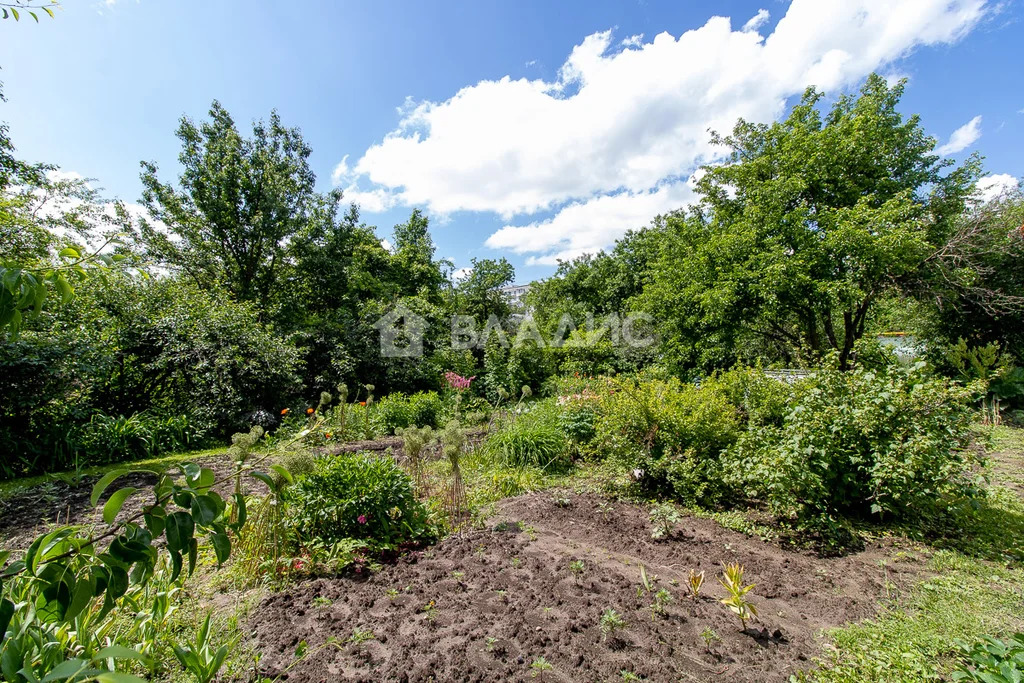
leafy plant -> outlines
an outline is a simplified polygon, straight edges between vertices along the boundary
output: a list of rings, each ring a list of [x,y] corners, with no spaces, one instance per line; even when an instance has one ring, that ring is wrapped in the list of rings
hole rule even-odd
[[[531,664],[531,677],[538,677],[543,681],[545,673],[553,668],[551,664],[542,656],[533,660]]]
[[[361,539],[380,549],[395,548],[404,543],[428,540],[434,533],[428,522],[426,509],[416,500],[410,478],[391,458],[364,454],[340,454],[318,458],[315,471],[298,481],[289,494],[291,516],[289,522],[301,539],[316,539],[331,544],[346,539]]]
[[[705,577],[704,572],[702,571],[698,573],[693,569],[691,568],[689,573],[688,584],[691,596],[694,601],[698,599],[700,591],[703,585]]]
[[[648,515],[652,524],[651,537],[656,540],[659,540],[671,537],[677,523],[681,520],[681,516],[675,506],[669,503],[653,505]]]
[[[555,421],[554,415],[543,410],[538,410],[507,421],[493,434],[487,439],[487,447],[499,457],[505,466],[517,468],[528,467],[537,467],[547,470],[564,467],[567,462],[565,437]]]
[[[445,503],[446,509],[450,523],[455,528],[459,528],[465,520],[468,510],[465,486],[462,476],[460,463],[467,444],[466,433],[457,419],[451,419],[441,433],[442,452],[445,458],[449,461],[451,469],[451,481],[449,485]],[[461,397],[461,392],[456,394]]]
[[[602,640],[607,641],[609,637],[614,639],[618,631],[625,628],[627,624],[621,615],[612,608],[606,608],[603,612],[599,623],[599,627],[602,634]]]
[[[970,644],[960,641],[956,644],[967,661],[958,665],[951,675],[952,681],[970,681],[980,683],[1019,683],[1024,680],[1024,633],[1018,633],[1005,640],[996,639],[990,636],[984,636],[979,643]]]
[[[569,563],[569,568],[573,575],[575,583],[578,585],[585,570],[585,563],[581,560],[575,560]]]
[[[173,647],[174,654],[184,669],[195,678],[198,683],[208,683],[216,677],[226,658],[229,651],[229,644],[222,644],[215,651],[213,648],[210,625],[211,615],[208,614],[198,631],[193,642],[186,642],[185,646],[177,645]]]
[[[739,619],[741,623],[741,630],[745,630],[747,621],[757,616],[757,611],[755,605],[746,599],[746,595],[754,588],[755,584],[743,585],[744,567],[738,563],[731,563],[723,566],[723,576],[719,579],[721,584],[725,587],[729,594],[727,598],[721,600],[722,604],[726,605]]]
[[[705,627],[701,632],[700,635],[708,652],[711,653],[711,648],[714,643],[721,640],[721,639],[715,631],[709,627]]]
[[[652,613],[652,619],[656,616],[664,616],[666,613],[666,606],[673,602],[673,598],[670,592],[664,588],[660,588],[654,595],[654,601],[650,606]]]

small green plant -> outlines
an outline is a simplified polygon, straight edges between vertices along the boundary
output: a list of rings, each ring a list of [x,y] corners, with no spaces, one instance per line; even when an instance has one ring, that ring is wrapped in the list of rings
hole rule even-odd
[[[1004,641],[985,635],[981,641],[970,645],[962,641],[956,643],[967,661],[960,664],[951,676],[953,681],[968,681],[980,683],[1018,683],[1024,680],[1024,633],[1018,633]]]
[[[728,590],[729,596],[720,601],[736,614],[741,622],[741,630],[745,630],[747,621],[757,616],[756,607],[744,597],[754,588],[755,584],[743,585],[744,567],[738,563],[732,563],[723,566],[723,575],[719,582]]]
[[[603,641],[607,641],[609,637],[614,639],[618,631],[626,627],[626,623],[622,616],[612,608],[606,608],[602,614],[599,625]]]
[[[585,571],[585,563],[581,560],[577,560],[570,562],[569,569],[573,574],[575,583],[578,585]]]
[[[429,426],[418,427],[414,426],[409,426],[397,429],[395,433],[402,438],[404,451],[408,460],[411,474],[417,490],[423,495],[423,483],[422,453],[435,439],[434,430]]]
[[[214,650],[212,644],[210,622],[212,616],[208,614],[198,631],[195,640],[191,642],[186,642],[184,646],[174,645],[173,650],[176,657],[184,669],[196,679],[198,683],[208,683],[214,679],[223,665],[229,651],[229,644],[224,644]]]
[[[552,499],[552,503],[559,508],[568,508],[571,506],[571,502],[569,498],[564,496],[554,496]]]
[[[543,656],[535,659],[531,665],[532,672],[531,673],[531,677],[538,677],[543,681],[545,672],[550,671],[553,667]]]
[[[701,637],[709,654],[711,653],[713,644],[721,640],[717,633],[709,627],[705,627],[700,634]]]
[[[652,506],[649,515],[650,520],[652,524],[651,534],[651,538],[657,540],[665,539],[670,537],[674,531],[676,524],[680,521],[681,517],[675,506],[669,503],[664,503]]]
[[[434,600],[430,600],[427,604],[422,607],[420,611],[424,613],[427,619],[432,621],[434,619],[436,611],[436,604]]]
[[[699,598],[699,594],[704,582],[705,576],[703,571],[697,573],[695,570],[691,568],[689,574],[688,581],[691,597],[695,601]]]
[[[652,613],[652,620],[657,616],[665,616],[666,612],[666,606],[670,604],[673,600],[671,593],[666,589],[662,588],[657,591],[654,595],[654,601],[650,606]]]
[[[614,511],[614,505],[609,501],[601,501],[596,506],[598,511],[601,515],[604,521],[607,522],[609,521],[611,516]]]
[[[358,644],[374,639],[375,635],[372,630],[367,630],[356,628],[348,640],[349,643]]]
[[[456,530],[460,528],[468,516],[468,503],[460,465],[462,457],[467,446],[467,439],[466,432],[457,419],[452,419],[445,427],[441,434],[442,453],[451,465],[451,481],[446,495],[445,506],[451,527]]]
[[[485,649],[489,652],[493,652],[498,639],[494,637],[487,637],[485,641]]]
[[[311,601],[311,605],[316,608],[320,608],[329,606],[333,604],[333,600],[329,598],[322,596],[318,596]]]
[[[654,590],[655,584],[658,579],[657,575],[648,575],[645,566],[641,564],[639,567],[640,573],[640,584],[637,590],[637,598],[641,597],[646,594],[651,594]]]
[[[521,566],[522,562],[520,558],[518,557],[514,557],[511,559],[511,563],[514,568],[517,568]]]
[[[386,592],[386,596],[388,597],[389,601],[393,601],[399,594],[398,590],[394,588],[389,588]]]
[[[638,681],[643,680],[633,672],[628,670],[620,670],[620,676],[621,680],[626,681]]]

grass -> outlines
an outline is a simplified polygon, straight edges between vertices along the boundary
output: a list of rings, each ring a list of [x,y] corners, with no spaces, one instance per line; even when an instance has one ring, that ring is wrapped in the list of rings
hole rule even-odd
[[[163,466],[191,460],[204,458],[225,453],[226,447],[218,447],[209,449],[174,453],[147,459],[104,464],[83,468],[79,473],[83,475],[99,477],[109,471],[120,468]],[[22,491],[39,486],[55,480],[59,480],[61,476],[73,476],[77,473],[73,471],[46,474],[0,482],[0,501]]]

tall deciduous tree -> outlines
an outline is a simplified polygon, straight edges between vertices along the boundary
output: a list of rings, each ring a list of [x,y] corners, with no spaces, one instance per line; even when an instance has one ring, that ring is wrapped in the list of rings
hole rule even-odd
[[[201,287],[225,286],[237,300],[254,302],[265,315],[285,258],[286,242],[305,225],[314,199],[315,177],[307,162],[311,151],[297,128],[285,128],[275,111],[267,122],[255,122],[251,139],[241,135],[227,110],[214,100],[209,113],[209,120],[198,124],[184,116],[176,133],[182,144],[180,189],[159,180],[155,163],[142,161],[143,203],[154,218],[166,225],[166,231],[144,220],[139,234],[149,254],[160,262],[185,273]]]
[[[732,152],[727,164],[706,167],[697,188],[702,200],[696,209],[666,219],[665,244],[651,274],[651,283],[641,299],[661,321],[675,361],[681,365],[710,367],[735,361],[738,347],[773,348],[808,360],[835,349],[841,368],[849,365],[855,342],[864,334],[867,315],[878,298],[917,275],[937,246],[947,240],[972,191],[980,167],[975,159],[950,172],[943,171],[952,163],[932,153],[936,142],[922,131],[917,115],[905,119],[897,110],[904,84],[888,85],[882,77],[873,74],[856,97],[841,96],[826,116],[818,111],[822,94],[810,88],[785,120],[768,125],[739,121],[730,136],[713,138]]]

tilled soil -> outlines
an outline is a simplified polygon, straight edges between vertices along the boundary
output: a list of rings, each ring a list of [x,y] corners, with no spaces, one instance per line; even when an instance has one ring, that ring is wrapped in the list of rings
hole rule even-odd
[[[609,511],[598,511],[599,497],[566,494],[555,497],[549,492],[504,500],[488,529],[468,531],[448,539],[426,552],[411,554],[369,578],[310,579],[268,598],[249,616],[250,643],[260,654],[263,674],[291,681],[512,681],[621,681],[624,670],[650,681],[783,681],[824,651],[819,630],[872,616],[885,591],[884,582],[907,583],[920,569],[915,564],[889,563],[883,575],[881,550],[868,550],[848,557],[826,559],[791,551],[722,528],[712,521],[686,517],[671,540],[652,541],[645,509],[619,502]],[[716,579],[723,563],[738,561],[746,568],[746,580],[757,584],[749,596],[758,608],[760,619],[742,632],[734,615],[718,602],[726,593]],[[653,596],[640,589],[640,564],[675,598],[663,615],[652,615]],[[619,633],[605,637],[598,626],[603,611],[614,608],[628,624]],[[686,596],[689,569],[704,571],[707,578],[698,601]],[[586,569],[578,579],[568,568],[573,560],[583,560]],[[542,656],[553,668],[542,672],[531,665]],[[307,653],[296,659],[297,648]]]

